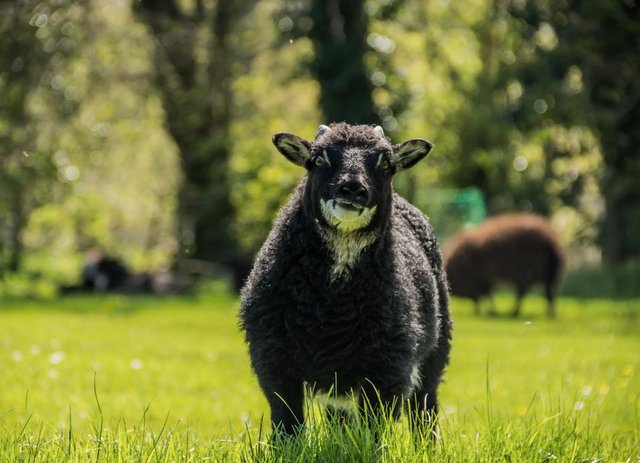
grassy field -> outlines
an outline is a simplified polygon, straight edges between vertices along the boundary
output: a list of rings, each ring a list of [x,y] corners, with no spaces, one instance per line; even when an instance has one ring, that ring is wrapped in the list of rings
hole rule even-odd
[[[640,300],[625,301],[560,299],[558,320],[545,320],[543,299],[532,297],[526,301],[521,319],[506,317],[511,301],[509,294],[496,298],[504,317],[473,317],[471,305],[459,299],[452,302],[455,323],[452,361],[441,389],[441,438],[435,445],[429,437],[412,435],[406,423],[381,422],[382,441],[377,443],[369,428],[356,421],[347,427],[318,418],[317,404],[308,431],[295,440],[269,440],[268,409],[249,367],[245,346],[237,327],[237,300],[220,288],[202,296],[162,299],[117,296],[68,298],[49,301],[0,301],[0,461],[408,461],[519,461],[640,462]]]

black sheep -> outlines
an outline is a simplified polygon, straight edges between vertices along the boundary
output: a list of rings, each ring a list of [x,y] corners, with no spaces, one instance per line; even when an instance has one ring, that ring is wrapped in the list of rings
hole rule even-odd
[[[516,288],[516,303],[512,314],[515,318],[520,312],[522,299],[530,287],[537,283],[543,283],[548,304],[547,314],[550,319],[555,316],[554,298],[564,269],[564,254],[555,234],[548,222],[542,217],[532,214],[505,214],[489,219],[477,228],[464,231],[453,237],[446,249],[445,265],[452,294],[473,299],[476,313],[479,313],[479,298],[490,295],[495,285],[499,282],[511,284]]]
[[[340,123],[321,127],[312,143],[292,134],[282,133],[274,135],[273,142],[287,159],[308,169],[289,202],[281,211],[257,258],[242,294],[241,324],[246,334],[252,365],[271,408],[271,422],[275,428],[290,434],[303,423],[303,383],[318,391],[329,391],[342,395],[358,393],[360,405],[387,406],[397,418],[400,408],[393,405],[410,398],[417,419],[431,421],[437,412],[437,388],[449,358],[451,331],[446,280],[437,243],[431,225],[422,213],[393,191],[391,179],[396,172],[413,166],[428,154],[433,145],[423,139],[414,139],[392,146],[380,127]]]

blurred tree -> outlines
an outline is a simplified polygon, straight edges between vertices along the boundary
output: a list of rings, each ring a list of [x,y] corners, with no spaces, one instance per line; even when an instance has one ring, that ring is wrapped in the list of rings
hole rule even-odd
[[[429,68],[429,84],[425,91],[430,97],[424,104],[427,121],[434,126],[437,134],[436,145],[446,150],[446,158],[441,167],[445,182],[458,187],[477,187],[485,197],[489,211],[493,214],[508,211],[532,211],[551,216],[562,210],[564,218],[569,217],[574,232],[582,225],[593,221],[597,213],[597,205],[584,203],[599,198],[595,180],[599,167],[599,152],[592,133],[579,125],[565,128],[549,117],[555,104],[535,90],[536,75],[527,76],[522,73],[538,44],[525,36],[521,29],[530,27],[513,19],[502,0],[478,0],[471,9],[468,4],[443,5],[439,2],[426,2],[424,15],[428,23],[425,34]],[[580,238],[583,243],[593,239],[593,228],[583,227]]]
[[[361,0],[321,0],[311,2],[310,13],[312,24],[309,34],[314,46],[314,57],[311,68],[314,76],[320,85],[320,103],[326,122],[347,121],[351,123],[371,124],[379,122],[372,99],[373,86],[365,66],[366,41],[368,32],[368,21],[363,7],[365,2]]]
[[[368,50],[367,39],[369,32],[369,16],[365,13],[364,0],[326,0],[308,1],[290,2],[283,7],[278,18],[278,23],[285,37],[297,38],[302,36],[307,37],[312,41],[314,53],[309,68],[320,87],[319,101],[325,122],[346,121],[352,123],[372,124],[381,122],[372,99],[373,86],[370,76],[372,72],[367,66],[365,56]]]
[[[233,231],[234,212],[230,198],[230,189],[228,176],[231,141],[229,135],[233,100],[232,87],[234,55],[232,49],[231,36],[240,19],[252,6],[252,1],[217,1],[214,8],[208,8],[202,0],[197,1],[189,7],[178,0],[141,0],[133,3],[140,20],[147,24],[155,42],[155,81],[161,96],[166,114],[166,125],[179,150],[183,177],[178,196],[178,234],[180,250],[179,259],[183,256],[211,261],[223,261],[233,255],[237,247],[237,239]]]
[[[640,145],[640,25],[640,4],[634,0],[604,2],[596,0],[551,2],[540,0],[526,2],[510,2],[509,11],[521,26],[518,31],[525,39],[536,45],[532,55],[524,59],[519,73],[532,89],[530,93],[542,110],[554,106],[554,110],[549,116],[558,122],[570,126],[577,123],[587,124],[595,130],[599,139],[604,163],[604,174],[601,179],[601,190],[605,200],[605,216],[601,231],[603,255],[606,263],[615,264],[640,256],[640,157],[637,150]]]
[[[458,163],[450,173],[450,178],[454,184],[463,187],[474,186],[484,194],[491,210],[495,212],[513,207],[512,199],[507,197],[510,189],[506,188],[512,159],[509,152],[509,144],[516,129],[512,112],[503,96],[512,71],[510,67],[503,62],[502,53],[506,46],[508,32],[504,26],[504,13],[497,6],[497,0],[491,0],[488,4],[486,14],[471,25],[470,31],[474,34],[477,42],[480,67],[473,80],[466,83],[459,76],[456,69],[451,69],[453,79],[465,102],[457,111],[451,113],[450,123],[458,128],[460,135],[457,157]],[[430,49],[436,48],[438,44],[432,43]]]
[[[317,104],[319,91],[318,84],[311,76],[306,65],[313,57],[313,47],[309,38],[296,36],[295,40],[287,33],[293,25],[290,16],[282,13],[282,2],[278,0],[264,0],[257,3],[250,15],[251,27],[242,28],[238,38],[242,69],[234,80],[235,99],[232,132],[234,146],[230,169],[232,186],[232,201],[236,208],[236,232],[242,248],[247,254],[252,255],[259,249],[272,225],[275,214],[291,193],[305,171],[283,159],[270,141],[274,133],[288,131],[312,139],[322,118]]]
[[[55,70],[55,84],[65,96],[63,100],[77,107],[62,121],[42,102],[54,89],[41,89],[31,98],[32,118],[37,118],[38,150],[49,152],[54,173],[51,181],[29,186],[27,192],[41,198],[31,213],[22,237],[24,248],[21,271],[64,285],[75,283],[88,251],[97,250],[119,258],[135,271],[155,271],[169,268],[177,252],[175,223],[176,197],[179,175],[178,150],[164,127],[164,113],[158,92],[153,84],[152,40],[144,24],[136,23],[130,4],[126,2],[91,2],[87,3],[81,18],[70,18],[68,28],[89,31],[78,44],[77,53]],[[55,100],[58,107],[63,101]]]
[[[61,69],[69,58],[76,53],[82,32],[80,19],[84,13],[85,2],[61,1],[18,0],[0,2],[0,271],[3,255],[11,271],[19,270],[23,254],[22,234],[31,210],[37,202],[48,198],[52,181],[56,179],[57,170],[53,166],[51,150],[40,147],[37,141],[51,132],[48,128],[74,111],[76,106],[65,90]],[[47,109],[47,118],[40,118],[30,103],[38,93]]]

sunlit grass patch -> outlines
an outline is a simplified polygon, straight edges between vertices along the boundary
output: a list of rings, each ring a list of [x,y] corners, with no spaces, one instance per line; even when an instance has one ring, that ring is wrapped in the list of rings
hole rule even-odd
[[[3,430],[0,440],[0,455],[4,461],[145,461],[168,462],[180,461],[253,462],[339,462],[496,461],[533,462],[551,461],[574,462],[633,461],[638,455],[638,429],[627,439],[610,439],[598,427],[599,413],[583,414],[559,404],[538,404],[535,398],[525,416],[511,419],[492,409],[490,391],[483,406],[484,417],[472,425],[450,422],[445,415],[440,417],[440,436],[435,440],[429,429],[413,431],[406,417],[396,422],[386,414],[351,418],[347,420],[328,419],[324,405],[317,402],[307,402],[308,420],[303,429],[295,436],[272,435],[264,421],[239,433],[221,430],[220,435],[205,438],[181,422],[170,422],[167,416],[162,424],[154,426],[147,422],[147,416],[144,412],[136,423],[129,424],[122,422],[113,427],[105,427],[100,406],[96,403],[97,412],[86,432],[75,430],[71,418],[66,426],[57,428],[27,419],[22,427]]]
[[[1,302],[0,321],[0,461],[301,461],[446,461],[450,462],[473,461],[638,461],[640,437],[640,302],[626,301],[559,299],[558,320],[545,319],[543,298],[532,296],[525,301],[522,319],[506,317],[512,300],[508,294],[495,298],[501,317],[475,317],[470,303],[455,298],[452,302],[455,323],[452,358],[440,390],[440,439],[434,442],[428,433],[414,434],[404,416],[400,421],[384,420],[372,425],[356,417],[344,423],[326,419],[323,400],[307,401],[309,419],[304,431],[294,439],[272,439],[267,405],[250,368],[246,348],[237,324],[237,298],[217,289],[206,296],[160,299],[141,297],[76,297],[58,300]]]

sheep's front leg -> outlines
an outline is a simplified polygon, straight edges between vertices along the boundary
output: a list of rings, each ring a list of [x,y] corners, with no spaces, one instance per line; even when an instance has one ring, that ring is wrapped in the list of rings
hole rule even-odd
[[[412,414],[410,421],[413,431],[417,433],[422,433],[428,431],[431,435],[433,439],[437,439],[439,435],[437,422],[438,412],[438,407],[437,390],[434,386],[433,388],[422,388],[414,393],[409,405],[408,413]]]
[[[408,387],[397,384],[387,384],[383,381],[376,381],[367,379],[361,387],[359,402],[360,412],[369,417],[370,420],[375,423],[380,418],[382,413],[395,419],[398,418],[402,407],[403,393]]]
[[[272,383],[262,386],[270,406],[271,414],[271,421],[274,432],[280,432],[288,435],[297,432],[302,426],[304,422],[303,407],[304,397],[303,382],[298,380],[285,380],[282,378],[275,384]]]

